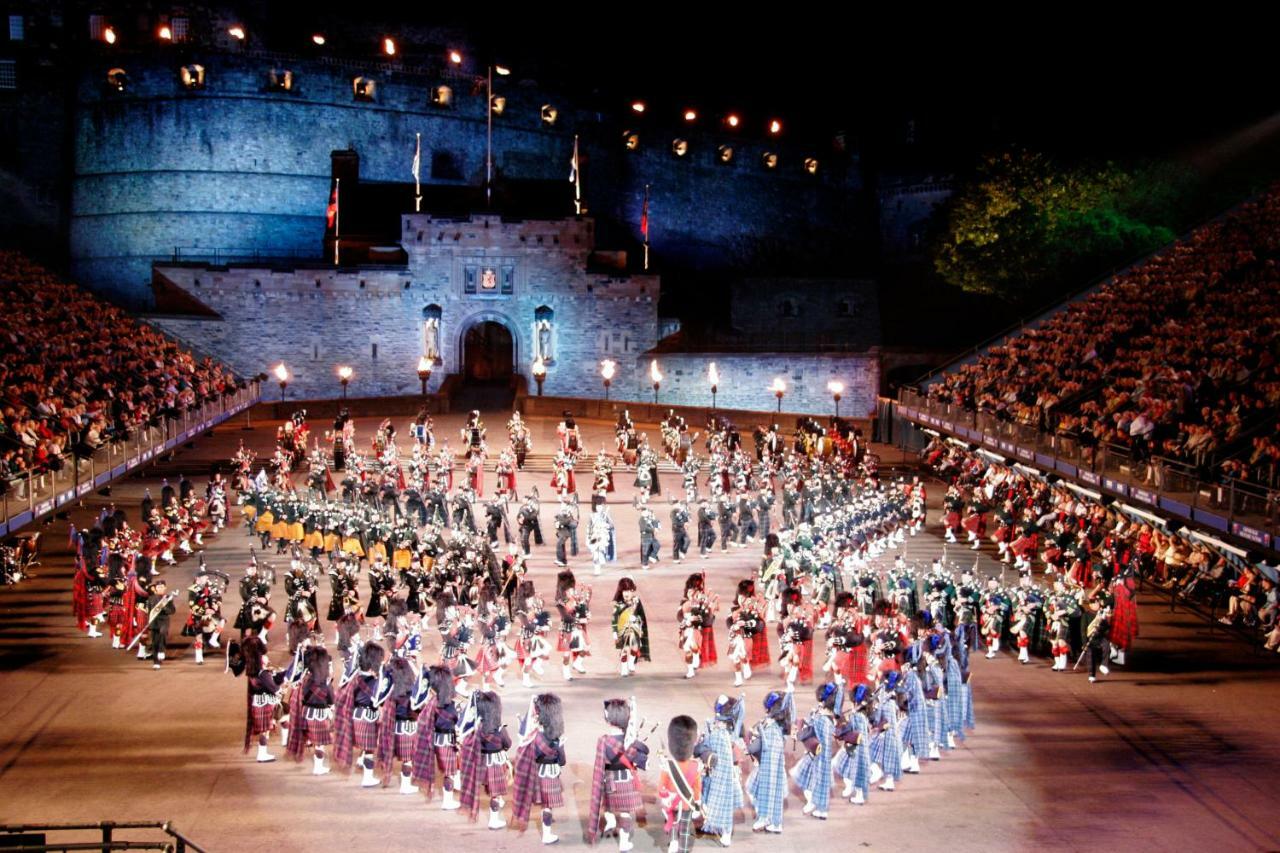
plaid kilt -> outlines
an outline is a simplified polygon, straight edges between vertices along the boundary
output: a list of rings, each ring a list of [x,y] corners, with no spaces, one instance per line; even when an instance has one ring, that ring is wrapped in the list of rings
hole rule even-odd
[[[557,777],[537,777],[537,783],[533,787],[533,798],[532,802],[548,809],[562,808],[565,803],[563,793],[563,784],[561,778]]]
[[[376,752],[378,747],[378,722],[358,719],[353,719],[353,748],[362,752]]]
[[[933,700],[927,702],[927,716],[930,738],[935,743],[945,747],[946,739],[944,700]]]
[[[304,719],[301,728],[301,735],[305,740],[315,746],[329,746],[333,741],[333,719],[330,715],[324,719]],[[308,715],[312,709],[307,709]]]
[[[506,796],[509,790],[508,775],[509,764],[505,763],[498,764],[486,764],[479,775],[478,784],[486,788],[490,797]]]
[[[561,629],[557,635],[556,651],[562,653],[567,653],[571,651],[570,644],[572,636],[572,630],[567,630]]]
[[[971,685],[966,681],[962,686],[961,691],[963,699],[964,714],[963,715],[963,724],[965,728],[972,730],[976,726],[974,714],[974,709]]]
[[[404,761],[413,761],[418,725],[417,720],[397,720],[395,724],[395,734],[393,752],[394,758]]]
[[[828,809],[832,779],[831,764],[831,748],[834,724],[830,717],[823,715],[815,715],[809,722],[820,747],[817,755],[805,755],[797,764],[793,770],[793,776],[798,786],[804,790],[811,792],[813,801],[817,810],[824,811]]]
[[[438,746],[434,748],[434,752],[436,767],[442,774],[450,776],[460,771],[460,761],[457,746]]]
[[[850,746],[843,746],[837,750],[832,763],[832,768],[836,775],[847,780],[853,777],[856,767],[856,747]]]
[[[702,667],[714,665],[718,659],[713,625],[704,625],[701,629],[700,663]]]
[[[908,712],[906,730],[904,739],[918,758],[927,754],[930,736],[928,713],[922,701],[920,709]]]
[[[765,666],[770,663],[770,656],[767,632],[763,630],[751,637],[750,644],[750,654],[749,663],[752,667]]]
[[[606,811],[616,813],[626,812],[636,814],[642,807],[643,801],[633,772],[626,780],[611,779],[607,774],[604,783],[604,805]]]
[[[276,705],[251,705],[249,710],[251,726],[250,731],[251,737],[263,734],[268,734],[274,730]]]

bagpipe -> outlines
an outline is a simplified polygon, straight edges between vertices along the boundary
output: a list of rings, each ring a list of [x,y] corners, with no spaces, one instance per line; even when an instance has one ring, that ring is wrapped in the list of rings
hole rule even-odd
[[[162,599],[149,609],[146,622],[138,633],[126,647],[126,651],[130,650],[139,643],[149,630],[152,625],[167,605],[174,601],[177,595],[177,590],[165,594]]]

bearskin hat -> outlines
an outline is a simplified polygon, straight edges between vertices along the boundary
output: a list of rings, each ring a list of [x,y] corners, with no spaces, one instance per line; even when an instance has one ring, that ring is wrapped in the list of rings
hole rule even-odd
[[[537,694],[534,699],[533,708],[536,719],[544,734],[547,738],[553,741],[560,739],[564,734],[564,725],[562,701],[556,694],[550,693]]]
[[[673,717],[668,726],[667,735],[668,748],[672,758],[678,761],[686,761],[692,758],[694,746],[697,738],[698,728],[696,721],[687,714]]]
[[[382,664],[386,657],[385,649],[380,644],[372,642],[366,642],[360,650],[358,661],[359,669],[364,672],[376,672]]]
[[[572,571],[566,569],[557,574],[557,588],[556,597],[557,601],[564,599],[567,590],[574,588],[576,584],[576,580]]]
[[[624,728],[628,725],[630,718],[630,707],[627,700],[618,698],[604,700],[604,716],[607,723],[620,728]]]
[[[500,698],[494,691],[480,691],[475,694],[475,704],[479,729],[483,732],[495,732],[502,726],[502,707]]]
[[[453,674],[448,667],[442,664],[437,664],[428,668],[427,675],[430,686],[436,695],[437,703],[441,705],[446,705],[452,702],[455,695]]]
[[[629,591],[635,591],[637,588],[635,582],[629,577],[624,577],[619,580],[615,593],[614,601],[619,602],[623,601],[623,593]]]
[[[739,582],[737,588],[737,595],[741,597],[750,597],[755,595],[755,582],[751,579],[744,579]]]

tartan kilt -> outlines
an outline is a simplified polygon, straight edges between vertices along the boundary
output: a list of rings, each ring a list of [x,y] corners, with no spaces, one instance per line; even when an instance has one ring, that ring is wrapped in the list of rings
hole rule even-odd
[[[362,752],[376,752],[378,747],[378,722],[356,719],[353,723],[353,748]]]
[[[87,614],[91,617],[95,617],[103,613],[104,609],[104,597],[102,591],[88,593],[88,599],[86,609]]]
[[[478,780],[478,785],[484,785],[490,797],[506,796],[508,792],[508,764],[503,763],[499,764],[486,765]]]
[[[628,812],[634,814],[640,810],[643,804],[642,797],[637,787],[635,776],[633,773],[627,780],[620,780],[605,778],[604,783],[604,807],[606,811],[615,813]]]
[[[332,717],[322,720],[304,720],[302,726],[302,736],[314,746],[327,746],[333,743],[333,721]]]
[[[766,632],[762,630],[751,638],[751,644],[749,662],[752,667],[767,665],[770,663],[770,658],[768,640],[768,636]]]
[[[556,651],[562,653],[567,653],[571,651],[570,644],[572,633],[571,631],[560,630],[557,635]]]
[[[845,748],[841,748],[837,750],[832,762],[832,768],[837,775],[846,780],[852,779],[856,769],[856,765],[854,753],[854,749]]]
[[[548,809],[562,808],[565,803],[563,793],[563,784],[561,778],[557,777],[539,777],[533,793],[533,803]]]
[[[1033,534],[1034,535],[1017,538],[1010,545],[1010,549],[1015,556],[1025,556],[1029,554],[1034,554],[1037,546],[1037,536]]]
[[[394,748],[394,758],[404,761],[413,761],[417,735],[418,723],[414,720],[397,720],[395,725]]]
[[[713,665],[717,662],[718,658],[715,640],[714,626],[708,625],[704,625],[701,629],[701,639],[700,660],[701,666],[708,666]]]
[[[249,712],[251,719],[251,737],[263,734],[268,734],[273,730],[276,707],[275,705],[261,705],[259,706],[250,706]]]
[[[962,525],[966,530],[979,536],[983,535],[985,528],[985,524],[984,517],[980,514],[973,514],[963,518]]]
[[[450,776],[459,772],[460,768],[460,763],[458,749],[456,746],[443,747],[437,746],[433,749],[437,768],[443,775]]]
[[[945,527],[954,529],[958,528],[960,521],[960,514],[956,511],[950,511],[945,514],[943,518],[943,523]]]

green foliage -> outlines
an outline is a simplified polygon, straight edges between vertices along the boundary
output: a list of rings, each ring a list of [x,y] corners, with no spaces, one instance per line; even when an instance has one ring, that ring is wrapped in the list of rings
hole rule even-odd
[[[1165,164],[1124,168],[1112,162],[1065,167],[1042,154],[1018,151],[985,158],[972,180],[953,196],[946,212],[946,224],[932,250],[934,268],[947,282],[970,292],[993,295],[1012,302],[1067,289],[1106,269],[1173,240],[1192,183],[1188,172]]]

